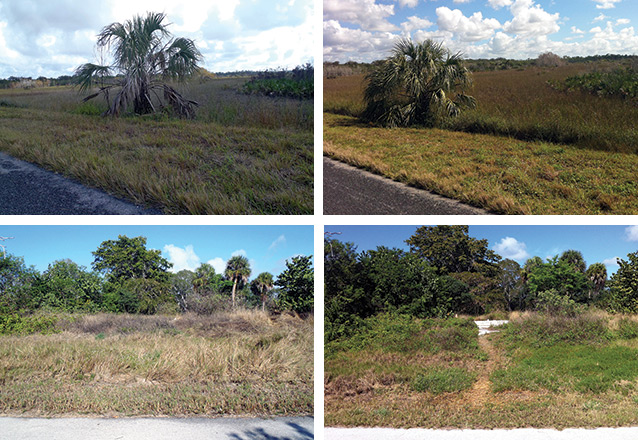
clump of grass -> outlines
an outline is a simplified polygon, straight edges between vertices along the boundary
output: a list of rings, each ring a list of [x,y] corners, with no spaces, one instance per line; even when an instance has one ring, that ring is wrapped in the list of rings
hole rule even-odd
[[[411,385],[412,389],[416,391],[423,392],[427,391],[433,394],[439,394],[449,392],[457,392],[465,390],[471,387],[476,378],[476,374],[473,374],[464,369],[455,367],[452,367],[424,373],[416,376]]]

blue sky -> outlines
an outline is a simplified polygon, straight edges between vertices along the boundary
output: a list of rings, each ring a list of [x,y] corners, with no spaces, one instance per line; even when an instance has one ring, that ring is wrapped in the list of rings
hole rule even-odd
[[[531,256],[538,256],[544,259],[561,254],[564,250],[573,249],[581,251],[588,265],[597,262],[606,263],[608,273],[616,272],[615,257],[626,259],[627,254],[638,251],[638,226],[469,226],[469,235],[475,238],[488,240],[489,247],[503,257],[513,259],[522,264]],[[418,226],[352,226],[326,225],[325,231],[342,233],[333,237],[344,242],[351,242],[357,245],[358,251],[373,249],[379,246],[394,247],[409,250],[404,241],[414,234]]]
[[[409,37],[418,41],[429,39],[441,41],[454,52],[461,51],[467,58],[495,58],[500,57],[520,59],[535,58],[541,53],[550,51],[562,56],[581,56],[612,53],[623,54],[638,54],[638,1],[632,0],[324,0],[323,24],[324,60],[344,62],[350,60],[367,62],[386,57],[398,38]]]
[[[216,273],[221,273],[227,260],[233,255],[239,254],[247,257],[251,263],[252,271],[251,278],[266,270],[276,276],[285,269],[285,261],[297,255],[313,255],[313,226],[0,226],[0,237],[15,237],[0,243],[6,246],[7,253],[23,257],[27,265],[33,265],[40,271],[46,270],[48,264],[56,260],[68,258],[90,269],[93,258],[91,252],[95,251],[103,241],[117,239],[118,235],[126,235],[130,237],[143,236],[147,238],[147,248],[161,250],[165,258],[174,263],[173,271],[184,269],[194,269],[202,263],[210,263],[216,268]]]
[[[190,1],[158,0],[1,0],[0,5],[0,77],[16,76],[53,77],[71,74],[78,66],[87,62],[97,62],[95,50],[96,36],[104,26],[114,22],[122,22],[149,11],[166,13],[170,31],[175,35],[193,39],[204,56],[203,67],[214,72],[242,70],[258,70],[281,67],[291,67],[312,61],[314,45],[314,0],[194,0]]]

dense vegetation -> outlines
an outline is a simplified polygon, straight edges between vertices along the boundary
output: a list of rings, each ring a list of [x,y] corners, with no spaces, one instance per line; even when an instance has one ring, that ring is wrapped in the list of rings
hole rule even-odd
[[[582,90],[600,97],[614,97],[631,100],[635,102],[638,98],[638,70],[633,67],[623,67],[607,72],[598,71],[581,75],[571,76],[562,81],[555,81],[551,83],[557,90],[572,91]]]
[[[546,260],[536,257],[529,258],[523,266],[511,259],[504,259],[487,247],[487,241],[469,237],[467,226],[419,227],[406,241],[410,251],[381,247],[359,253],[352,244],[328,238],[325,243],[325,341],[331,341],[350,334],[361,326],[365,319],[381,313],[404,314],[420,318],[446,317],[456,314],[478,315],[488,313],[519,311],[539,311],[570,316],[579,314],[589,305],[596,305],[611,312],[638,313],[638,253],[629,254],[628,261],[619,260],[620,269],[608,280],[605,266],[600,263],[586,264],[578,250],[569,250]]]
[[[282,70],[269,70],[259,73],[243,85],[240,90],[246,94],[257,94],[275,97],[285,97],[301,99],[314,99],[314,66],[309,63],[302,66],[299,66],[290,71]]]
[[[241,257],[243,264],[241,269],[237,268],[235,256],[229,260],[224,274],[217,274],[212,266],[204,263],[194,271],[185,270],[175,273],[169,272],[171,265],[158,251],[146,249],[146,238],[121,236],[116,240],[104,241],[95,252],[91,271],[69,260],[54,261],[43,273],[27,266],[23,259],[9,254],[0,258],[0,333],[29,333],[54,328],[56,317],[34,312],[41,311],[70,312],[120,312],[143,314],[190,312],[198,314],[208,314],[245,308],[260,308],[272,310],[287,310],[299,313],[310,313],[313,309],[313,271],[309,256],[298,256],[286,262],[286,268],[276,279],[264,272],[249,282],[251,273],[248,261]]]

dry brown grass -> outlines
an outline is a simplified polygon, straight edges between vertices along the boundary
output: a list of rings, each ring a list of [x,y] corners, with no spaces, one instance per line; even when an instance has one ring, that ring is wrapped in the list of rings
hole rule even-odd
[[[31,410],[41,414],[121,412],[134,415],[183,414],[306,414],[312,412],[313,366],[313,320],[289,319],[272,320],[262,312],[240,312],[213,317],[140,317],[103,315],[87,316],[68,324],[68,330],[54,335],[0,336],[0,412],[13,414]]]

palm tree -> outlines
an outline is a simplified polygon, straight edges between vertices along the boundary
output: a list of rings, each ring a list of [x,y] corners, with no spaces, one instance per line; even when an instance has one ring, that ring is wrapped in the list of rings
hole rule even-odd
[[[225,271],[225,277],[233,282],[232,293],[232,307],[235,308],[235,296],[237,285],[240,283],[245,283],[248,279],[251,273],[250,265],[248,259],[245,257],[237,255],[230,258],[227,263]]]
[[[96,80],[100,80],[101,85],[98,92],[87,96],[84,101],[103,94],[109,107],[105,114],[117,116],[132,104],[134,113],[145,114],[157,111],[156,104],[163,106],[161,94],[168,105],[181,117],[194,117],[196,102],[184,98],[173,88],[161,81],[173,80],[182,81],[198,70],[197,64],[203,57],[192,40],[185,38],[172,38],[167,29],[168,24],[164,23],[165,13],[148,13],[146,17],[137,16],[123,23],[113,23],[103,28],[98,37],[97,48],[111,50],[114,59],[111,65],[84,64],[75,69],[81,92],[90,90]],[[118,91],[111,102],[110,96],[111,91]],[[111,82],[104,85],[105,79]]]
[[[596,299],[605,286],[607,279],[607,273],[606,266],[602,263],[595,263],[590,265],[585,274],[586,274],[587,278],[592,282],[593,288],[589,293],[589,299]]]
[[[457,116],[462,106],[473,107],[477,104],[474,98],[463,93],[471,84],[471,73],[464,65],[460,53],[453,54],[441,44],[431,40],[415,43],[409,39],[402,39],[395,46],[391,56],[377,65],[366,77],[368,82],[365,93],[366,108],[362,116],[365,120],[392,127],[416,124],[434,125],[441,115]]]
[[[262,272],[257,276],[253,282],[257,291],[260,295],[262,300],[262,311],[265,311],[265,304],[268,297],[268,293],[271,291],[274,286],[274,282],[273,275],[268,272]]]
[[[571,250],[571,249],[563,252],[560,257],[558,261],[565,261],[573,267],[576,271],[585,274],[586,265],[585,261],[581,252],[576,250]]]

